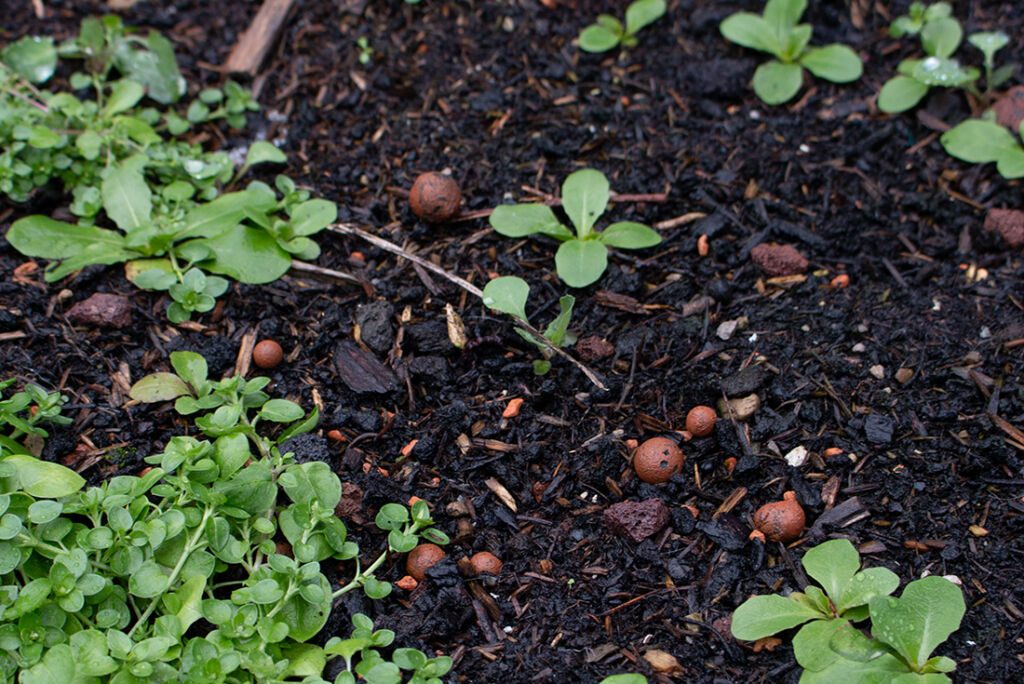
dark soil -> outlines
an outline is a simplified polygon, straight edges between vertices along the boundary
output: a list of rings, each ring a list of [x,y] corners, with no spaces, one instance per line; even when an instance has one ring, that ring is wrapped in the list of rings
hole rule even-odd
[[[450,283],[353,237],[323,234],[319,265],[356,274],[367,287],[321,283],[296,275],[264,287],[234,286],[221,308],[190,326],[169,325],[159,296],[134,290],[117,267],[88,269],[57,285],[13,279],[24,258],[0,240],[0,333],[23,331],[26,337],[0,342],[0,378],[13,374],[68,394],[74,424],[53,434],[44,454],[75,466],[93,481],[137,470],[175,434],[194,429],[168,407],[127,404],[127,384],[166,365],[170,350],[203,352],[215,374],[232,372],[243,334],[254,330],[283,344],[287,360],[271,372],[273,394],[325,407],[319,432],[293,445],[301,458],[321,458],[365,493],[348,524],[369,554],[384,543],[369,521],[382,503],[426,499],[454,543],[420,588],[378,602],[345,597],[327,628],[345,634],[350,611],[362,610],[398,633],[396,643],[451,654],[457,662],[450,681],[597,681],[611,673],[637,670],[653,681],[796,681],[790,642],[759,654],[732,639],[722,621],[751,593],[786,592],[807,583],[798,562],[807,546],[845,536],[863,549],[867,564],[891,567],[905,583],[927,573],[958,576],[969,608],[961,628],[938,652],[957,659],[956,681],[1022,681],[1024,456],[1011,427],[1024,427],[1022,256],[982,229],[986,208],[1019,208],[1020,185],[1003,180],[991,165],[971,167],[945,155],[936,131],[971,114],[962,93],[935,92],[915,114],[880,116],[872,97],[917,43],[887,38],[888,18],[905,13],[908,2],[811,2],[814,43],[847,42],[865,59],[864,79],[844,87],[814,79],[789,106],[767,108],[747,85],[760,56],[723,41],[716,27],[726,15],[761,3],[670,0],[668,15],[642,32],[639,48],[600,56],[583,54],[571,41],[599,11],[621,13],[624,3],[560,0],[554,10],[534,0],[419,3],[299,0],[264,72],[253,83],[264,109],[250,127],[283,139],[295,180],[339,204],[340,216],[481,285],[491,273],[525,276],[532,285],[530,318],[546,325],[565,289],[553,273],[553,242],[503,240],[480,219],[433,226],[416,220],[401,193],[421,171],[450,169],[462,188],[465,212],[535,197],[524,185],[555,196],[566,174],[585,166],[604,171],[616,193],[668,193],[668,201],[615,205],[610,217],[654,224],[696,211],[707,217],[663,231],[662,247],[614,255],[602,281],[578,293],[573,330],[609,340],[615,352],[589,363],[609,386],[602,392],[562,359],[542,378],[532,373],[534,353],[508,322]],[[128,24],[160,28],[175,43],[193,90],[222,78],[208,66],[222,63],[255,11],[254,2],[140,2],[123,14]],[[662,486],[633,478],[626,440],[680,435],[689,408],[719,401],[724,387],[731,398],[757,393],[761,406],[745,424],[723,415],[711,436],[684,442],[684,471]],[[793,489],[807,514],[809,532],[789,548],[746,541],[755,509]],[[354,392],[341,380],[335,358],[339,343],[354,343],[356,315],[364,342],[395,374],[383,392]],[[1024,14],[1013,0],[955,2],[967,31],[1000,28],[1015,37],[1002,62],[1024,62]],[[661,498],[671,511],[667,528],[640,543],[610,533],[602,512],[613,503]],[[29,31],[67,37],[100,2],[46,2],[51,18],[36,21],[29,2],[15,2],[4,40]],[[135,323],[118,331],[71,325],[63,314],[96,291],[130,295]],[[750,260],[751,248],[766,241],[794,245],[811,263],[805,275],[771,282]],[[505,567],[493,583],[463,579],[454,562],[483,549],[498,555]],[[444,304],[453,304],[473,339],[464,351],[447,340]],[[658,675],[643,657],[653,649],[674,655],[679,669]],[[34,207],[0,205],[0,231],[27,211],[50,211],[39,200]],[[791,467],[783,457],[799,445],[810,453],[805,465]],[[526,399],[518,418],[500,418],[512,397]],[[381,575],[394,582],[406,573],[398,556]],[[357,60],[360,35],[375,51],[366,67]],[[453,501],[469,512],[467,524],[445,513]],[[745,319],[728,340],[718,334],[721,323]],[[506,488],[517,508],[505,504],[487,483]],[[710,253],[698,255],[699,235],[708,235]],[[973,64],[981,60],[969,45],[960,53]],[[845,273],[849,287],[829,285]]]

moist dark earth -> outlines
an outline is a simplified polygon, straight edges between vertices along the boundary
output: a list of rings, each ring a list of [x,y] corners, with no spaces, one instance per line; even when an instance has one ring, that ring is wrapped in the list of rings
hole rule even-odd
[[[624,3],[583,0],[432,1],[298,0],[253,87],[263,108],[245,131],[208,135],[213,146],[243,143],[262,130],[290,155],[286,172],[315,194],[338,202],[342,222],[355,224],[481,286],[494,274],[524,276],[533,287],[528,311],[535,324],[546,325],[566,289],[554,272],[552,241],[502,239],[480,218],[431,226],[414,217],[403,194],[420,172],[448,169],[462,187],[465,213],[558,193],[564,176],[584,166],[604,172],[616,193],[667,195],[611,206],[608,218],[669,225],[658,248],[613,255],[601,281],[578,292],[572,331],[610,343],[606,357],[572,348],[607,384],[602,391],[563,358],[543,378],[532,373],[536,351],[514,333],[512,324],[448,281],[355,237],[322,233],[320,266],[354,274],[364,286],[290,276],[264,287],[236,285],[198,326],[172,326],[164,316],[167,301],[129,285],[120,267],[90,268],[56,284],[13,276],[25,259],[0,239],[0,332],[26,334],[0,343],[0,371],[66,393],[74,425],[54,431],[43,455],[78,468],[93,484],[117,473],[136,474],[173,434],[196,431],[168,406],[129,403],[125,389],[181,348],[204,353],[214,374],[232,373],[245,334],[279,340],[287,360],[272,371],[271,394],[324,407],[320,429],[292,445],[300,459],[324,459],[361,492],[345,521],[368,555],[384,546],[372,516],[384,502],[424,498],[454,543],[418,589],[375,602],[346,595],[322,635],[347,634],[350,612],[363,611],[397,633],[396,644],[454,656],[453,681],[597,681],[609,674],[634,670],[654,681],[730,682],[798,680],[789,640],[758,653],[731,638],[724,620],[750,594],[793,591],[808,582],[798,563],[806,549],[829,538],[850,538],[867,564],[887,566],[905,583],[929,573],[959,577],[968,609],[961,628],[937,652],[957,660],[956,682],[1003,682],[1024,680],[1024,591],[1021,584],[1024,457],[1012,426],[1024,428],[1022,255],[982,228],[987,209],[1020,207],[1020,184],[946,156],[937,133],[973,114],[963,93],[935,90],[915,112],[886,117],[874,106],[875,93],[919,43],[887,37],[888,20],[906,12],[908,2],[811,2],[812,43],[846,42],[864,59],[864,78],[844,87],[809,78],[793,103],[766,108],[748,85],[763,56],[725,42],[716,28],[723,17],[761,3],[669,0],[667,16],[642,31],[637,48],[590,56],[573,44],[578,32],[601,11],[622,15]],[[217,70],[255,13],[256,2],[141,2],[121,13],[128,25],[159,28],[174,42],[192,93],[225,77]],[[83,16],[108,10],[101,2],[46,2],[47,19],[35,19],[29,2],[9,2],[4,43],[26,33],[69,37]],[[808,517],[805,535],[788,547],[747,541],[755,509],[794,490]],[[1000,28],[1013,37],[999,60],[1021,63],[1024,15],[1015,2],[954,2],[967,32]],[[626,440],[677,439],[687,457],[681,472],[661,486],[635,479]],[[640,543],[610,531],[601,514],[612,503],[663,500],[669,524]],[[95,292],[126,294],[132,300],[132,326],[111,330],[72,324],[64,314]],[[395,375],[384,392],[354,392],[338,373],[338,345],[361,345]],[[723,397],[758,396],[760,406],[745,423],[723,414],[710,437],[684,440],[684,417],[695,404],[715,405]],[[810,261],[802,276],[771,280],[749,257],[756,244],[791,244]],[[463,578],[455,561],[484,549],[505,564],[493,582]],[[28,212],[50,212],[63,201],[55,188],[24,205],[0,204],[0,232]],[[461,351],[449,342],[444,305],[460,314],[471,342]],[[397,555],[380,574],[392,582],[406,574]],[[500,417],[512,397],[525,400],[517,418]],[[361,65],[356,40],[364,35],[374,51]],[[784,458],[799,446],[809,454],[799,467]],[[977,65],[981,55],[965,45],[960,57]]]

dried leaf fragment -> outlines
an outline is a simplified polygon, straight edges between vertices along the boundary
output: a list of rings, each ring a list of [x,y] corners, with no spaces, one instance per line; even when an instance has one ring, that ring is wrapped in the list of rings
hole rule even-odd
[[[517,505],[515,499],[507,489],[499,482],[495,478],[491,477],[485,481],[486,486],[513,512],[517,512]]]

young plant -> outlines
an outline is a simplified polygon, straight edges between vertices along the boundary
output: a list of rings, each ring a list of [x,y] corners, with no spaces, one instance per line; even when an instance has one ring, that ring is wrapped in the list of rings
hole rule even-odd
[[[525,305],[529,295],[529,285],[519,277],[505,276],[490,280],[483,290],[483,303],[490,308],[500,311],[528,324],[529,320],[525,311]],[[573,296],[565,295],[559,299],[560,314],[549,323],[543,335],[558,347],[565,347],[575,343],[576,337],[568,328],[575,300]],[[543,375],[550,371],[551,365],[550,359],[552,352],[549,347],[541,342],[526,330],[516,327],[516,332],[527,341],[537,346],[543,358],[533,361],[534,371],[537,375]]]
[[[490,224],[499,234],[518,238],[538,233],[550,236],[562,243],[556,253],[555,260],[558,275],[569,287],[584,287],[598,280],[607,268],[607,253],[609,248],[638,249],[654,246],[661,242],[661,237],[648,226],[633,222],[616,222],[600,232],[594,231],[594,224],[606,209],[610,194],[608,179],[601,172],[591,169],[585,169],[569,174],[562,186],[562,207],[576,229],[575,234],[559,221],[550,207],[540,203],[497,206],[490,217]]]
[[[916,35],[922,32],[923,28],[929,23],[948,18],[952,15],[952,6],[947,2],[937,2],[928,6],[918,0],[910,4],[908,14],[896,18],[889,27],[889,36],[896,38],[911,35]]]
[[[940,140],[946,152],[952,156],[971,163],[996,163],[998,172],[1005,178],[1012,179],[1024,177],[1024,147],[1019,139],[1005,127],[989,119],[968,119],[943,134]],[[1020,135],[1024,137],[1024,130],[1020,130]]]
[[[635,673],[621,673],[619,674],[611,675],[601,680],[600,684],[647,684],[647,680],[645,676]]]
[[[936,681],[950,681],[941,673],[953,670],[956,664],[946,657],[929,658],[932,651],[958,627],[965,610],[960,589],[944,578],[929,577],[909,583],[899,599],[888,596],[899,586],[898,576],[883,567],[861,570],[858,552],[848,540],[832,540],[809,550],[801,561],[807,573],[821,584],[821,588],[809,585],[804,593],[794,592],[787,597],[768,595],[752,597],[739,606],[733,616],[732,633],[738,639],[755,640],[801,625],[793,639],[794,655],[803,669],[801,684],[817,684],[840,681]],[[871,639],[852,625],[871,617]]]
[[[605,52],[617,46],[634,47],[639,43],[636,34],[639,30],[652,23],[664,15],[666,11],[666,0],[636,0],[627,7],[625,15],[625,25],[612,15],[604,14],[598,15],[596,23],[585,28],[579,35],[579,45],[582,50],[593,53]]]
[[[452,659],[446,655],[430,658],[417,649],[403,648],[395,649],[390,660],[385,660],[377,649],[389,646],[394,640],[394,632],[390,630],[373,630],[373,620],[361,613],[355,613],[352,619],[354,628],[350,637],[343,640],[334,636],[325,643],[324,652],[329,656],[338,656],[344,660],[345,668],[334,680],[334,684],[356,684],[357,677],[371,684],[392,684],[402,681],[401,669],[411,671],[412,675],[407,684],[441,684],[441,677],[452,668]]]
[[[972,34],[968,37],[968,42],[982,52],[984,57],[985,77],[986,84],[985,91],[980,95],[986,103],[991,100],[994,90],[1011,78],[1017,66],[1010,64],[995,68],[994,54],[1009,43],[1009,37],[1002,30],[993,32],[980,32]]]
[[[49,436],[46,430],[39,425],[45,423],[65,425],[73,422],[71,418],[60,415],[62,406],[67,402],[67,398],[59,393],[48,393],[42,388],[32,383],[28,383],[23,391],[16,393],[4,400],[2,392],[16,382],[16,377],[0,382],[0,430],[11,430],[5,433],[0,432],[0,447],[13,454],[27,454],[31,453],[18,441],[30,434],[45,438]]]
[[[768,105],[777,105],[787,102],[796,95],[802,85],[804,67],[816,76],[835,83],[847,83],[859,79],[863,70],[861,60],[853,50],[843,44],[833,44],[823,47],[808,47],[813,30],[811,24],[797,24],[806,9],[807,0],[768,0],[761,15],[748,12],[738,12],[725,19],[720,26],[720,31],[726,39],[739,45],[771,54],[777,58],[758,66],[753,78],[753,88],[758,97]]]

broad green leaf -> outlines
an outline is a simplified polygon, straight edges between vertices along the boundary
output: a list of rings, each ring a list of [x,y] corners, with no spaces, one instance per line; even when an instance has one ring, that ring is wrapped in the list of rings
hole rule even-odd
[[[200,606],[203,599],[207,581],[206,575],[196,574],[188,578],[174,593],[177,603],[175,614],[180,622],[182,630],[186,631],[195,621],[202,617]]]
[[[43,125],[36,125],[31,127],[29,136],[26,142],[32,147],[39,149],[50,149],[59,145],[62,140],[62,136]]]
[[[539,203],[535,204],[500,205],[494,209],[489,219],[489,223],[498,233],[508,237],[524,237],[539,232],[551,235],[562,235],[565,239],[572,238],[572,233],[560,223],[550,207]]]
[[[149,97],[164,105],[176,102],[186,92],[186,83],[178,68],[172,44],[158,32],[150,31],[147,40],[148,53],[138,52],[152,56],[152,58],[132,65],[131,75],[145,84]]]
[[[76,666],[71,647],[62,643],[54,646],[46,652],[41,661],[20,673],[18,680],[21,684],[54,684],[58,682],[65,682],[70,684],[75,681]]]
[[[124,237],[116,232],[95,227],[78,226],[54,220],[42,215],[33,215],[15,221],[9,229],[6,237],[13,247],[26,256],[54,259],[61,259],[73,256],[93,245],[98,245],[107,253],[112,255],[126,254],[124,247]]]
[[[324,199],[313,199],[301,203],[291,210],[291,224],[293,236],[306,236],[314,234],[322,230],[337,220],[337,207],[335,203]]]
[[[239,225],[216,237],[201,241],[215,253],[215,259],[210,263],[204,263],[202,267],[211,272],[229,276],[241,282],[252,284],[262,284],[275,281],[287,272],[291,265],[291,257],[277,245],[273,237],[263,230]]]
[[[930,576],[908,583],[900,598],[888,597],[876,597],[869,602],[873,636],[892,647],[915,669],[923,665],[937,646],[947,639],[959,626],[965,611],[965,605],[961,589],[948,580],[938,576]]]
[[[801,675],[800,684],[833,684],[851,682],[859,684],[893,684],[902,673],[908,672],[907,665],[892,655],[888,653],[867,662],[858,662],[839,658],[828,667],[823,670],[815,672],[806,669]]]
[[[850,625],[847,621],[839,619],[813,620],[802,626],[793,638],[794,657],[801,666],[807,670],[820,671],[832,664],[839,656],[829,645],[831,639],[836,632],[845,625]]]
[[[23,454],[8,454],[1,461],[14,466],[22,489],[31,496],[39,498],[60,498],[78,491],[84,486],[85,480],[73,470],[62,465],[38,459],[32,456]]]
[[[756,69],[753,79],[753,88],[758,97],[767,104],[774,105],[785,103],[794,97],[799,90],[802,84],[803,69],[799,64],[786,64],[775,60],[771,60],[762,64]]]
[[[525,304],[529,295],[529,286],[523,279],[513,276],[503,276],[489,281],[483,290],[482,300],[484,305],[492,309],[526,320]]]
[[[850,608],[867,605],[874,596],[887,596],[897,589],[899,585],[899,579],[897,575],[886,568],[878,567],[866,569],[857,573],[847,585],[836,605],[837,611],[842,615]]]
[[[772,594],[752,597],[739,606],[734,613],[731,628],[733,634],[737,639],[753,641],[796,626],[813,619],[820,618],[821,614],[817,611],[796,601],[782,596]]]
[[[252,206],[259,195],[248,191],[242,191],[223,195],[208,203],[199,205],[189,210],[185,218],[185,228],[177,236],[178,241],[192,238],[211,238],[222,234],[233,228],[243,220],[246,206]]]
[[[806,9],[807,0],[768,0],[763,11],[764,19],[780,39],[796,25]]]
[[[168,585],[168,578],[157,563],[151,560],[145,562],[134,572],[129,576],[128,589],[132,595],[142,598],[154,598],[166,590]]]
[[[576,228],[577,236],[581,240],[589,234],[596,220],[606,209],[609,197],[609,182],[602,172],[592,169],[582,169],[569,175],[564,182],[562,188],[562,207]]]
[[[607,246],[624,249],[639,249],[653,246],[659,244],[662,239],[658,233],[646,225],[633,222],[617,222],[612,224],[599,234],[599,240]]]
[[[92,677],[99,677],[115,672],[119,665],[109,654],[109,649],[106,638],[102,632],[92,629],[87,629],[75,633],[70,636],[70,646],[76,666],[76,674]]]
[[[248,439],[244,434],[230,434],[216,438],[216,453],[214,457],[220,469],[219,475],[221,479],[226,479],[242,468],[252,455]]]
[[[142,171],[146,161],[144,156],[137,155],[126,160],[112,170],[103,181],[101,188],[105,212],[121,230],[127,232],[150,223],[152,210],[151,192]]]
[[[791,62],[798,58],[805,50],[810,40],[813,30],[811,24],[801,24],[792,28],[782,39],[783,53],[780,59],[785,62]]]
[[[130,109],[136,105],[145,93],[142,85],[130,79],[121,79],[113,84],[111,91],[104,105],[102,116],[108,118]]]
[[[959,87],[964,86],[976,80],[980,76],[980,72],[974,67],[961,67],[957,60],[950,58],[929,57],[922,60],[906,60],[912,63],[913,67],[909,75],[920,82],[929,86],[952,87]]]
[[[273,422],[284,423],[295,421],[303,417],[305,413],[301,407],[294,402],[283,399],[269,399],[262,407],[259,413],[260,417]]]
[[[625,14],[626,22],[625,32],[629,34],[634,34],[641,29],[655,21],[664,15],[666,11],[666,4],[665,0],[636,0],[628,6]]]
[[[7,46],[2,53],[2,61],[15,72],[19,75],[33,83],[42,83],[48,80],[54,73],[57,65],[58,58],[53,39],[48,37],[26,36]]]
[[[170,354],[170,362],[176,373],[195,390],[200,390],[206,383],[208,375],[208,366],[204,357],[196,352],[182,351],[175,351]]]
[[[317,634],[326,622],[331,610],[331,589],[325,577],[321,574],[316,576],[316,581],[322,590],[324,598],[322,602],[315,604],[308,603],[302,596],[294,596],[285,602],[281,611],[280,615],[289,626],[289,637],[300,643],[308,640]]]
[[[877,103],[880,110],[887,113],[900,113],[910,110],[920,102],[928,92],[929,86],[920,82],[913,78],[901,75],[892,78],[884,84],[878,95]]]
[[[144,377],[132,385],[129,394],[131,398],[144,403],[151,403],[171,400],[183,395],[189,394],[190,390],[186,382],[173,373],[163,372],[157,372]]]
[[[808,574],[820,584],[829,598],[834,604],[842,596],[846,587],[860,567],[859,554],[850,541],[842,538],[825,542],[807,551],[802,560],[802,564]]]
[[[144,289],[163,291],[167,290],[178,282],[175,273],[174,273],[158,266],[149,268],[141,272],[136,269],[140,265],[136,262],[129,262],[125,267],[126,277],[138,287]],[[170,269],[170,264],[169,260],[161,260],[166,262]],[[129,268],[129,265],[134,263],[135,268]]]
[[[948,657],[942,656],[938,656],[929,659],[926,663],[923,669],[929,672],[950,672],[956,669],[956,662]]]
[[[323,649],[313,644],[297,644],[283,650],[283,655],[288,661],[287,677],[313,677],[313,681],[320,677],[326,665],[326,657]]]
[[[257,141],[252,144],[249,149],[243,166],[248,167],[258,164],[265,163],[287,163],[287,155],[273,144],[267,141]]]
[[[944,0],[927,6],[922,13],[922,17],[925,22],[933,21],[937,19],[945,18],[951,16],[952,12],[952,5]],[[912,7],[915,4],[922,4],[920,3],[912,3]]]
[[[943,134],[940,139],[943,146],[948,154],[971,163],[986,163],[998,161],[1005,152],[1020,146],[1013,134],[1006,128],[992,121],[980,119],[968,119]]]
[[[569,287],[584,287],[597,281],[604,272],[607,266],[607,248],[601,242],[592,240],[588,241],[573,239],[563,243],[556,252],[555,258],[556,268],[559,276]]]
[[[737,12],[724,20],[720,26],[720,31],[727,40],[739,45],[779,56],[782,51],[781,45],[773,30],[762,16],[748,12]]]
[[[852,625],[847,621],[832,634],[827,643],[830,649],[840,657],[849,660],[859,662],[869,662],[889,652],[885,645],[878,641],[867,636],[863,632]]]
[[[839,44],[833,44],[822,48],[813,48],[807,51],[800,59],[800,64],[816,76],[835,83],[846,83],[854,81],[861,77],[864,69],[860,58],[852,49],[847,46]]]
[[[949,684],[952,680],[944,674],[938,673],[918,674],[920,673],[907,673],[896,676],[888,684]]]
[[[992,88],[998,88],[1012,77],[1016,69],[1016,65],[1010,64],[995,69],[987,79],[987,87]]]
[[[943,59],[948,58],[954,53],[962,40],[963,32],[960,24],[957,20],[950,17],[943,17],[928,21],[921,30],[922,46],[928,55],[938,57]]]
[[[296,503],[307,504],[317,501],[323,509],[332,510],[337,506],[341,499],[341,485],[340,481],[327,464],[321,461],[312,461],[307,463],[290,466],[285,472],[290,474],[295,478],[295,482],[290,486],[282,482],[282,486],[291,499]]]
[[[1024,177],[1024,149],[1019,145],[1012,149],[1004,150],[997,161],[997,170],[1004,178],[1013,179]]]

